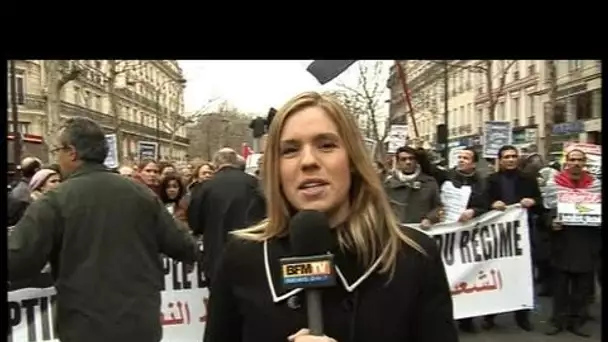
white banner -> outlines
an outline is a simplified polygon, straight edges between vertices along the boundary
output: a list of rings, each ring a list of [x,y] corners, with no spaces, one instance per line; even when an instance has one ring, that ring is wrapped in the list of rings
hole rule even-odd
[[[161,307],[160,318],[163,325],[163,341],[180,342],[188,342],[201,341],[205,329],[207,311],[206,307],[209,295],[205,280],[197,265],[192,272],[187,273],[183,264],[164,258],[165,290],[161,292],[162,303]],[[54,287],[44,288],[27,288],[9,292],[8,297],[9,330],[8,335],[8,342],[38,342],[47,341],[58,342],[51,304],[55,302],[55,291]]]
[[[435,239],[441,252],[452,293],[455,319],[533,308],[534,304],[528,221],[526,211],[517,205],[509,208],[504,212],[492,211],[465,224],[460,223],[440,224],[433,226],[427,233]],[[161,291],[162,299],[160,318],[163,323],[163,341],[180,342],[201,341],[204,331],[207,311],[206,307],[209,295],[202,272],[196,266],[191,273],[185,272],[184,264],[165,258],[165,291]],[[9,331],[8,342],[32,342],[53,341],[57,342],[51,305],[55,300],[55,288],[36,289],[30,288],[8,292]],[[417,224],[407,224],[417,229]]]
[[[534,308],[532,269],[527,211],[516,204],[503,212],[492,211],[466,223],[437,224],[426,232],[436,240],[442,256],[452,293],[455,319],[459,319]],[[418,228],[416,224],[407,224],[407,226]]]

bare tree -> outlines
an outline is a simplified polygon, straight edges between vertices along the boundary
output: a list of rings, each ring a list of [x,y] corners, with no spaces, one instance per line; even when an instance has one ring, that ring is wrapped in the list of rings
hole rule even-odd
[[[46,97],[46,115],[42,121],[42,129],[43,137],[48,149],[49,157],[49,162],[53,160],[51,148],[48,148],[50,143],[57,132],[62,122],[61,115],[61,95],[63,87],[69,82],[78,78],[82,71],[67,60],[46,60],[43,62],[46,85],[45,83]]]
[[[208,113],[210,108],[219,98],[215,98],[207,101],[205,105],[204,105],[195,112],[190,115],[186,116],[182,114],[175,113],[171,114],[167,114],[166,116],[160,115],[158,117],[164,127],[170,135],[169,155],[172,156],[176,135],[180,128],[185,126],[196,122],[204,115]]]
[[[495,110],[500,98],[504,93],[504,89],[508,73],[511,68],[518,60],[480,60],[477,64],[473,65],[466,64],[462,65],[455,63],[449,63],[449,68],[452,69],[460,68],[469,70],[473,72],[482,74],[486,88],[486,92],[488,97],[487,105],[490,121],[495,120]],[[446,63],[443,61],[433,61],[437,63]],[[496,63],[497,67],[493,68]]]
[[[322,93],[333,97],[340,101],[343,106],[347,109],[348,113],[353,116],[358,123],[365,118],[365,114],[366,110],[363,101],[355,100],[349,92],[342,90],[328,90]],[[371,127],[365,127],[364,131],[362,132],[365,137],[372,139]]]
[[[249,142],[249,124],[252,118],[244,114],[226,102],[218,105],[218,110],[212,113],[208,113],[200,116],[195,124],[188,127],[188,135],[190,139],[190,144],[188,153],[191,158],[202,158],[206,160],[210,160],[216,151],[223,147],[229,147],[234,149],[240,153],[240,148],[243,142]]]
[[[384,95],[386,91],[386,80],[381,73],[384,66],[382,61],[369,62],[359,61],[358,66],[357,84],[354,88],[343,83],[338,83],[338,85],[353,103],[352,105],[359,110],[365,123],[366,129],[370,133],[368,137],[376,142],[376,148],[375,157],[380,158],[384,160],[385,153],[384,148],[384,141],[388,135],[390,127],[388,124],[388,114],[386,117],[386,122],[381,132],[378,122],[381,118],[379,116],[385,101]]]

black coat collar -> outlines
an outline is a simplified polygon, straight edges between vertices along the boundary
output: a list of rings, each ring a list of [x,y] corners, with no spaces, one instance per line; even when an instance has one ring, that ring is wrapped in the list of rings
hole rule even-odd
[[[302,291],[303,289],[299,288],[288,291],[282,289],[280,261],[281,258],[291,256],[290,253],[289,243],[287,238],[277,238],[263,242],[263,253],[264,265],[268,286],[274,303],[281,302]],[[380,263],[379,257],[367,270],[356,262],[357,258],[353,255],[348,253],[343,253],[338,250],[334,252],[335,270],[337,277],[344,288],[349,292],[353,292],[371,275],[376,271]]]

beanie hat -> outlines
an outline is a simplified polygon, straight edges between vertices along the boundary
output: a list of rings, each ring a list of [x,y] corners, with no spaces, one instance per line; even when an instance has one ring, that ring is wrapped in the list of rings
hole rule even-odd
[[[53,175],[58,174],[56,171],[49,169],[44,169],[37,171],[30,181],[29,185],[30,191],[34,191],[38,189],[42,186],[43,186],[49,177]]]

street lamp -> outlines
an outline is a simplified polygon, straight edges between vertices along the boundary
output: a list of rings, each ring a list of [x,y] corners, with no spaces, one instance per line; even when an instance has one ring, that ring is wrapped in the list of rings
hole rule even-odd
[[[156,105],[157,109],[156,122],[156,139],[158,151],[157,156],[160,161],[161,158],[161,142],[160,121],[161,111],[160,96],[163,88],[166,84],[171,83],[176,83],[181,85],[185,85],[187,81],[182,78],[177,80],[171,79],[166,80],[160,84],[156,90]]]

